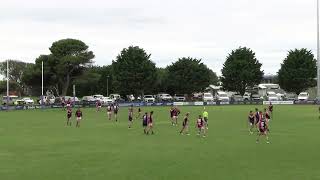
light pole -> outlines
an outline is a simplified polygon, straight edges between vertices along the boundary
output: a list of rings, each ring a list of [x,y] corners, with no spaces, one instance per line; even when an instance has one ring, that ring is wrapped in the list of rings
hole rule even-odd
[[[109,97],[109,91],[108,93],[109,89],[108,84],[109,78],[109,74],[107,77],[107,97]]]
[[[6,101],[7,103],[6,102],[7,109],[8,111],[9,105],[9,60],[7,60],[7,97]]]
[[[43,103],[44,98],[43,100],[44,97],[43,94],[44,90],[43,85],[44,87],[44,79],[43,75],[44,77],[43,64],[43,60],[42,63],[42,72],[41,79],[42,83],[41,90],[41,106],[43,109],[44,101]]]
[[[320,49],[319,34],[319,0],[317,0],[317,97],[320,97]]]

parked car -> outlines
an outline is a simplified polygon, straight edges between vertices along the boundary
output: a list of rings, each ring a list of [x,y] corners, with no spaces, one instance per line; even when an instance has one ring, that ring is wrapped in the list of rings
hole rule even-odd
[[[48,97],[50,96],[43,96],[43,103],[46,104],[54,104],[55,102],[55,97],[53,96]],[[42,104],[41,96],[40,95],[40,99],[37,99],[39,104]]]
[[[121,96],[118,94],[110,94],[109,98],[113,99],[115,101],[120,101],[121,100]]]
[[[210,101],[214,101],[214,98],[212,94],[210,93],[203,93],[203,101],[206,102]]]
[[[144,102],[150,103],[154,103],[155,101],[155,97],[154,99],[153,95],[144,95],[143,100],[144,98]]]
[[[275,92],[271,91],[269,92],[267,92],[267,100],[270,101],[279,101],[279,98]]]
[[[287,101],[293,101],[297,100],[297,96],[294,94],[287,94],[285,98]]]
[[[176,95],[172,98],[176,101],[185,101],[186,99],[186,97],[184,95],[180,94],[174,94]]]
[[[33,105],[34,104],[34,100],[28,97],[24,97],[26,98],[22,98],[21,100],[17,100],[18,103],[19,101],[26,105]]]
[[[16,101],[18,98],[18,96],[13,95],[9,95],[9,97],[7,100],[7,96],[3,96],[2,103],[3,101],[3,105],[5,105],[7,102],[8,100],[8,105],[13,105]]]
[[[263,96],[262,98],[259,94],[251,94],[250,99],[253,101],[262,101],[263,100]]]
[[[84,96],[82,99],[82,101],[87,102],[96,102],[96,99],[92,96]]]
[[[172,101],[173,99],[171,95],[167,94],[158,94],[157,96],[160,101]]]
[[[240,94],[236,93],[238,94],[233,94],[231,98],[232,101],[240,102],[244,100],[244,98],[240,95],[242,94]]]
[[[96,100],[100,100],[105,96],[101,95],[93,95],[93,96]]]
[[[229,98],[226,92],[220,91],[218,91],[216,97],[217,100],[223,102],[229,102]]]
[[[298,96],[298,100],[301,101],[308,101],[309,97],[309,94],[306,92],[301,92]]]
[[[245,92],[243,96],[243,101],[251,101],[251,93]]]
[[[109,104],[114,103],[114,100],[108,97],[103,97],[101,100],[102,104]]]
[[[128,102],[129,101],[135,101],[135,98],[133,94],[129,95],[127,95]]]

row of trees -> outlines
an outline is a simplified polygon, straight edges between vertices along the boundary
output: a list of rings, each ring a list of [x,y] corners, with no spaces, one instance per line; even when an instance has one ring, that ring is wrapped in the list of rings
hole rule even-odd
[[[10,60],[10,87],[20,95],[26,94],[40,96],[41,88],[41,64],[44,63],[44,82],[45,90],[51,90],[57,95],[66,95],[72,93],[71,85],[75,84],[77,88],[77,95],[80,96],[93,94],[97,93],[104,94],[115,92],[123,95],[132,94],[137,95],[161,92],[167,92],[171,94],[190,94],[203,91],[210,84],[216,84],[221,81],[224,89],[230,91],[238,92],[244,94],[247,87],[252,87],[261,82],[264,73],[261,69],[262,64],[257,60],[254,52],[250,49],[245,47],[241,47],[231,52],[227,57],[222,70],[222,75],[220,78],[199,59],[188,57],[182,57],[165,68],[157,68],[151,57],[145,50],[137,46],[131,46],[122,50],[111,65],[103,66],[93,66],[94,54],[85,43],[79,40],[71,39],[64,39],[53,43],[50,48],[50,54],[46,55],[41,55],[36,59],[34,64],[18,61]],[[298,93],[310,87],[315,86],[316,68],[316,62],[312,53],[305,49],[296,49],[289,52],[278,73],[279,84],[287,91]],[[0,73],[6,77],[6,61],[0,64]],[[0,92],[6,92],[5,82],[0,82]]]

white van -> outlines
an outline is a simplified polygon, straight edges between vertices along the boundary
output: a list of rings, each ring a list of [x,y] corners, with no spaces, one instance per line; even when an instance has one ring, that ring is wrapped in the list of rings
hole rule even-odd
[[[218,101],[225,102],[229,102],[229,98],[226,92],[220,91],[218,91],[216,97]]]
[[[214,101],[214,98],[212,94],[210,93],[203,93],[203,101],[206,102],[210,101]]]

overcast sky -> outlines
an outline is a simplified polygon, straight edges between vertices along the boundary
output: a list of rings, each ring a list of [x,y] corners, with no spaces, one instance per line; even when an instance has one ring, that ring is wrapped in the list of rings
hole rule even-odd
[[[0,60],[11,59],[16,59],[32,63],[41,54],[49,54],[49,48],[52,42],[65,38],[73,38],[83,40],[95,54],[95,64],[102,65],[110,64],[122,49],[131,45],[139,46],[145,49],[148,53],[152,54],[151,58],[159,67],[165,67],[180,57],[187,56],[200,58],[212,69],[220,75],[226,57],[231,50],[243,46],[250,47],[256,54],[257,59],[263,64],[263,69],[266,74],[275,74],[278,70],[289,49],[298,48],[307,48],[315,52],[316,48],[316,0],[193,0],[87,0],[0,0]]]

